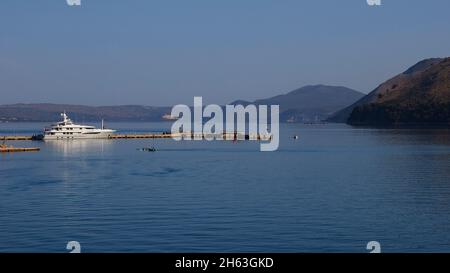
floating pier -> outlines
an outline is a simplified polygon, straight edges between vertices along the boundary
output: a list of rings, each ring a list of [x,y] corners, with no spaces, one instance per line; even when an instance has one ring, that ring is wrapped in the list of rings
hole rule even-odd
[[[176,134],[169,133],[147,134],[115,134],[108,137],[111,139],[130,139],[161,138],[167,138],[198,139],[213,139],[236,140],[267,140],[265,141],[271,140],[271,136],[269,135],[252,134],[236,133],[211,134],[194,133],[189,132],[183,133],[174,133]]]
[[[0,148],[0,153],[4,153],[21,152],[35,152],[40,151],[40,148],[18,148],[10,147],[8,148]]]
[[[6,146],[5,144],[1,144],[3,145],[0,145],[0,153],[4,153],[21,152],[33,152],[40,151],[40,148],[21,148],[10,146]]]
[[[182,133],[178,133],[174,134],[170,133],[155,133],[133,134],[114,134],[108,137],[111,139],[159,139],[178,138],[189,139],[187,138],[195,139],[199,139],[205,138],[212,139],[237,140],[270,140],[272,136],[268,135],[253,134],[235,133],[211,134],[202,134],[187,132]],[[0,136],[0,141],[23,141],[42,140],[42,136],[37,135],[29,136],[16,136]]]
[[[34,136],[0,136],[0,141],[29,141],[34,139],[36,137]]]
[[[138,139],[155,138],[153,139],[160,138],[172,138],[172,134],[164,133],[157,133],[153,134],[114,134],[110,136],[109,135],[109,139]]]

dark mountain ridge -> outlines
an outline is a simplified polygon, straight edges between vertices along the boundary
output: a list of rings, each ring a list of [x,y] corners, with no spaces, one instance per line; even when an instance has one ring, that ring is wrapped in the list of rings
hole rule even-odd
[[[421,61],[402,73],[381,84],[374,90],[366,96],[355,103],[334,114],[329,120],[336,122],[346,122],[353,125],[384,125],[407,124],[444,124],[450,122],[449,110],[450,108],[450,58],[434,58]]]

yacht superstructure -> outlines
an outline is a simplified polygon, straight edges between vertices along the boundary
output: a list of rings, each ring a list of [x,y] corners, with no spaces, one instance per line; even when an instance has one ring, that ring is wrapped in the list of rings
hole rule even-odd
[[[105,128],[102,120],[102,128],[100,129],[93,127],[95,126],[82,125],[74,124],[64,111],[61,115],[63,120],[57,123],[52,125],[51,128],[46,128],[44,132],[43,139],[45,140],[80,139],[106,139],[110,137],[116,130],[106,129]]]

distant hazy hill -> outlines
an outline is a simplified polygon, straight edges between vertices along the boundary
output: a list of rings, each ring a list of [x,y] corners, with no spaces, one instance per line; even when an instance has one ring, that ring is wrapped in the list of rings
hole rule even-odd
[[[450,124],[450,58],[443,59],[428,59],[420,62],[413,66],[403,73],[398,75],[382,84],[366,96],[352,105],[336,113],[331,119],[332,121],[343,122],[347,122],[354,125],[384,125],[407,124]]]
[[[98,121],[102,119],[109,121],[162,121],[165,114],[170,114],[171,108],[167,107],[154,107],[134,105],[118,106],[105,106],[99,107],[75,105],[45,104],[16,104],[12,105],[0,105],[0,121],[55,121],[60,119],[60,113],[66,111],[74,121]],[[258,100],[252,103],[259,104],[280,104],[280,122],[309,122],[320,121],[326,118],[332,113],[354,102],[363,96],[362,93],[343,87],[317,85],[315,86],[307,86],[293,91],[287,94],[274,97],[268,99]],[[246,101],[236,101],[231,104],[241,104],[246,105],[250,103]]]
[[[56,121],[60,119],[60,113],[66,111],[73,120],[81,122],[82,121],[98,121],[102,119],[110,121],[161,121],[164,114],[170,113],[170,108],[166,107],[152,107],[132,105],[122,106],[105,106],[99,107],[75,105],[45,104],[16,104],[12,105],[4,105],[0,106],[0,121]]]
[[[270,105],[280,105],[280,122],[314,122],[321,121],[327,118],[336,111],[353,103],[364,96],[364,94],[354,90],[345,87],[321,85],[314,85],[300,88],[286,94],[273,97],[266,99],[257,100],[251,103],[259,105],[261,104]],[[248,104],[251,102],[241,101],[236,101],[230,104]]]

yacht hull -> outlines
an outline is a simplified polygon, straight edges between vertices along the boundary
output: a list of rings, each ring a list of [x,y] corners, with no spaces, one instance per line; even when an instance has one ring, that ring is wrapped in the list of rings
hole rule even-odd
[[[50,140],[64,140],[83,139],[108,139],[114,134],[112,133],[100,133],[96,134],[86,134],[66,135],[44,135],[42,139],[45,141]]]

